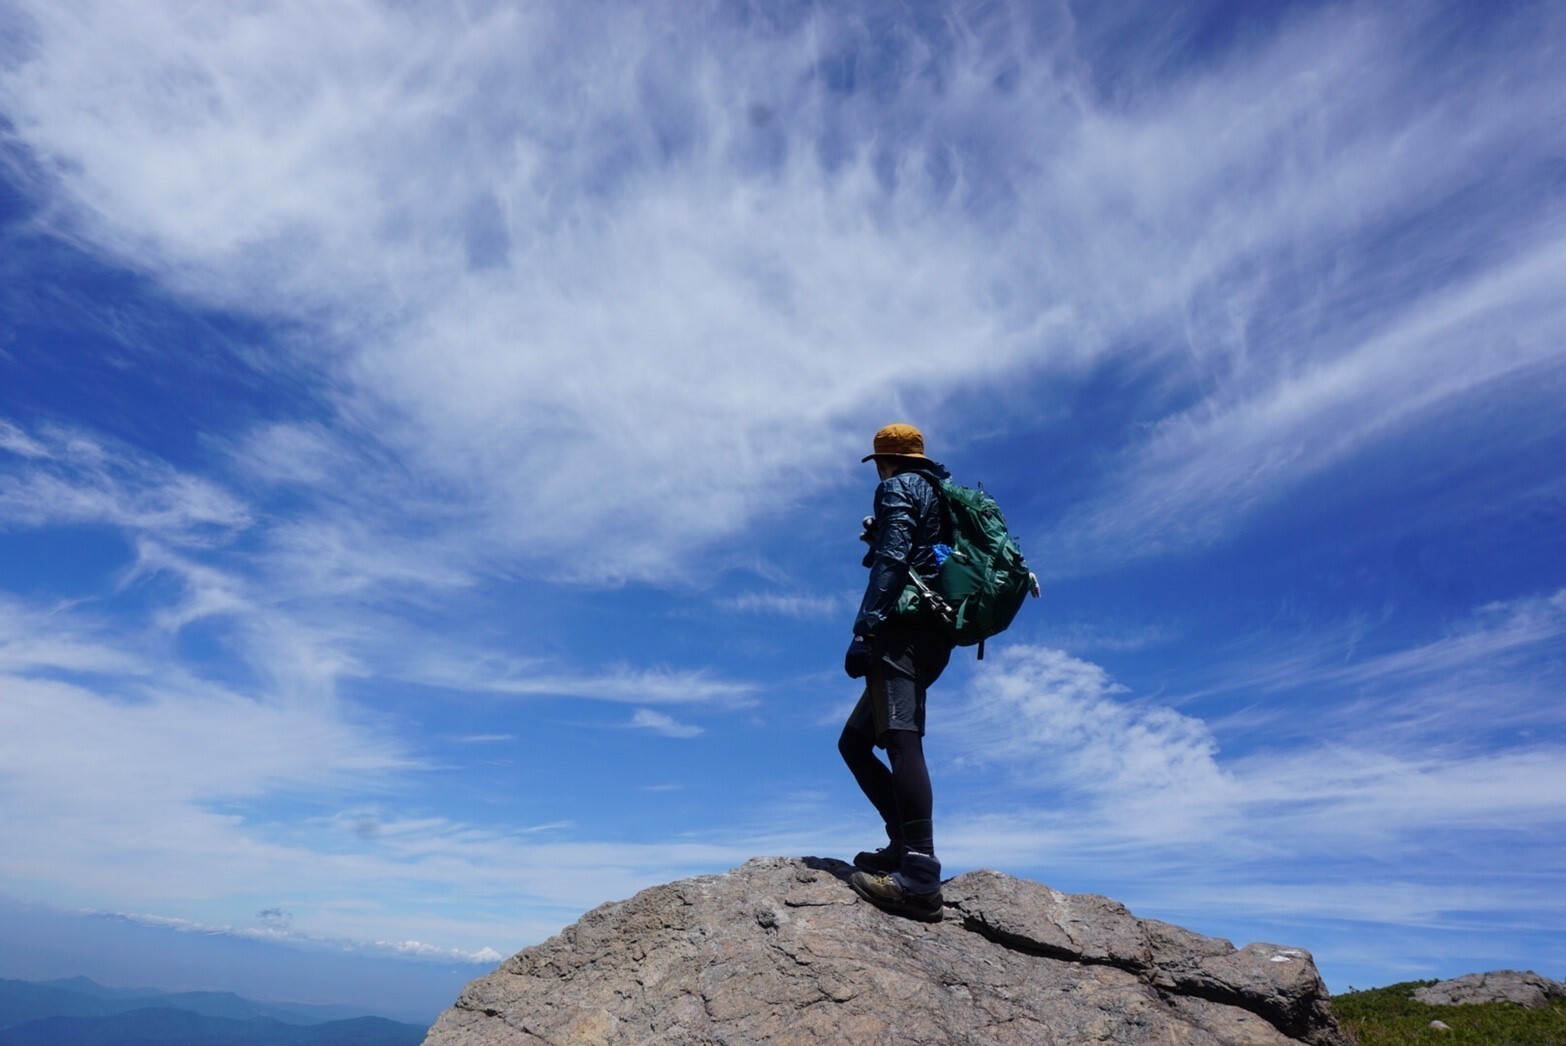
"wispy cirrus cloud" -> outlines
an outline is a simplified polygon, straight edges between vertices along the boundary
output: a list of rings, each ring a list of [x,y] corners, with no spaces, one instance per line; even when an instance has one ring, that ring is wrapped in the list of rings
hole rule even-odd
[[[583,672],[553,659],[532,659],[489,651],[451,637],[424,637],[415,645],[404,636],[408,627],[376,610],[375,601],[392,593],[413,599],[471,585],[473,577],[425,536],[388,533],[375,523],[260,515],[226,490],[127,447],[102,447],[81,433],[48,428],[34,434],[9,423],[3,433],[13,459],[0,464],[0,517],[14,528],[35,528],[55,523],[105,525],[118,531],[136,552],[116,579],[121,590],[153,577],[168,582],[160,598],[144,608],[143,628],[169,637],[196,623],[222,619],[234,630],[242,652],[254,667],[278,677],[304,671],[329,692],[335,678],[374,671],[416,682],[470,691],[639,703],[706,703],[737,708],[754,702],[754,684],[717,678],[709,671],[611,664]],[[106,610],[96,617],[104,637],[125,626],[109,627]],[[240,549],[231,545],[242,528],[251,542]],[[56,628],[80,628],[66,612]]]
[[[250,512],[243,502],[215,483],[171,467],[165,462],[77,431],[46,427],[31,433],[5,421],[0,428],[0,484],[0,526],[33,527],[58,524],[105,523],[141,533],[155,533],[170,542],[204,544],[224,540],[251,524]]]
[[[810,619],[840,617],[853,610],[849,597],[841,596],[763,592],[752,592],[722,599],[716,604],[722,609],[746,614],[775,615],[787,618]]]
[[[913,194],[896,227],[865,222],[866,207],[883,194],[867,157],[848,154],[833,172],[812,155],[821,120],[808,115],[828,86],[798,78],[820,59],[818,31],[836,39],[850,30],[833,19],[755,39],[721,18],[711,26],[747,55],[739,64],[720,39],[662,39],[638,12],[619,9],[582,36],[569,16],[490,12],[473,22],[435,22],[368,3],[355,10],[354,44],[341,52],[308,16],[315,55],[281,96],[275,72],[299,60],[291,44],[302,10],[208,18],[164,8],[102,34],[113,9],[31,9],[33,46],[3,81],[25,139],[45,155],[75,157],[81,174],[61,173],[61,220],[82,238],[204,299],[289,315],[321,310],[375,334],[334,349],[342,410],[372,421],[382,441],[427,480],[461,492],[494,525],[473,529],[480,541],[591,576],[656,573],[775,502],[759,474],[799,475],[863,439],[857,414],[886,382],[967,344],[998,360],[1021,347],[962,300],[936,291],[972,284],[967,259],[931,249],[957,231]],[[506,103],[465,133],[440,116],[481,97]],[[140,42],[138,60],[119,64],[101,40],[121,32]],[[97,119],[72,117],[90,97],[118,130],[97,146]],[[570,35],[581,59],[567,67],[535,60]],[[612,522],[631,510],[645,518],[638,532],[615,533]],[[564,119],[560,95],[576,96],[584,118]],[[785,424],[797,434],[788,446],[760,435]],[[867,296],[884,302],[872,324],[858,307]],[[490,245],[473,244],[475,214]],[[474,162],[450,164],[451,146]]]
[[[1280,501],[1297,484],[1352,459],[1366,448],[1424,424],[1510,377],[1558,375],[1566,366],[1557,335],[1566,324],[1566,312],[1555,293],[1556,274],[1566,262],[1566,239],[1553,238],[1523,256],[1460,287],[1438,286],[1372,337],[1341,352],[1319,351],[1310,361],[1227,403],[1211,398],[1192,410],[1165,418],[1148,441],[1136,448],[1102,494],[1075,510],[1048,542],[1067,551],[1063,559],[1137,555],[1185,551],[1217,540],[1255,508]]]
[[[757,687],[747,681],[718,678],[705,669],[639,668],[623,664],[604,666],[595,671],[563,671],[558,665],[540,661],[519,661],[489,653],[443,661],[428,660],[408,665],[404,672],[406,679],[463,691],[526,697],[564,697],[633,704],[704,704],[733,708],[755,704]]]
[[[560,649],[473,627],[489,585],[711,581],[708,552],[839,483],[883,420],[914,416],[945,454],[987,435],[1021,432],[1008,470],[1024,485],[1041,459],[1082,457],[1087,478],[1016,526],[1046,533],[1044,566],[1073,576],[1219,545],[1280,499],[1409,441],[1461,464],[1506,460],[1513,423],[1538,440],[1559,438],[1562,117],[1554,9],[1474,16],[1462,3],[1339,4],[1267,15],[1243,44],[1190,48],[1182,13],[955,2],[940,10],[663,4],[445,11],[367,1],[251,7],[22,1],[0,14],[0,161],[27,195],[24,235],[72,246],[189,304],[271,324],[262,345],[164,343],[75,285],[50,310],[90,307],[148,370],[202,352],[255,365],[253,409],[215,419],[176,466],[89,430],[0,424],[0,522],[11,528],[107,524],[135,550],[105,608],[51,601],[0,603],[7,723],[28,787],[4,791],[7,875],[65,890],[130,888],[197,908],[256,876],[297,890],[296,921],[342,938],[489,943],[482,925],[525,941],[634,886],[820,840],[822,796],[791,794],[799,832],[650,845],[529,838],[409,801],[436,762],[405,718],[421,686],[521,707],[554,699],[624,705],[598,722],[689,734],[696,712],[750,707],[766,693],[727,652],[681,646],[666,667],[573,664]],[[1047,648],[1001,649],[935,736],[954,741],[943,846],[951,860],[1097,871],[1150,866],[1258,907],[1281,882],[1302,911],[1435,918],[1457,896],[1413,867],[1445,865],[1501,897],[1475,859],[1486,820],[1559,836],[1546,660],[1559,608],[1547,597],[1368,659],[1268,656],[1232,672],[1221,697],[1279,701],[1211,720],[1122,691],[1106,668]],[[733,598],[719,608],[802,628],[850,608],[779,571],[779,592]],[[90,796],[38,753],[56,744],[102,765],[111,788]],[[1401,885],[1351,883],[1340,853],[1373,868],[1392,848],[1409,855]],[[1461,685],[1486,686],[1487,723],[1517,731],[1475,746]],[[73,838],[51,839],[30,812],[57,779]],[[1155,621],[1123,635],[1083,631],[1102,650],[1143,649],[1172,633]],[[486,708],[448,733],[495,739],[524,731]],[[48,716],[123,730],[134,752],[96,727],[73,739]],[[331,877],[373,905],[313,889]],[[147,810],[128,805],[140,780],[154,781]],[[962,789],[996,772],[1007,792]]]
[[[714,859],[743,859],[729,848],[647,846],[640,855],[590,842],[538,847],[529,829],[499,830],[401,810],[438,763],[401,725],[346,697],[346,682],[395,680],[418,652],[417,683],[488,692],[645,705],[667,702],[734,708],[754,703],[754,687],[707,672],[620,665],[584,672],[558,660],[498,660],[446,635],[419,635],[366,603],[410,583],[399,571],[365,571],[363,584],[346,586],[272,577],[286,559],[269,552],[278,522],[229,496],[195,498],[195,506],[224,505],[224,512],[135,508],[145,489],[189,491],[179,472],[130,451],[114,453],[53,430],[32,434],[14,426],[5,429],[11,473],[51,467],[70,509],[13,513],[11,527],[84,522],[121,533],[133,554],[109,587],[72,602],[0,597],[0,740],[3,877],[64,905],[92,897],[124,907],[179,900],[180,909],[208,923],[224,923],[221,898],[261,882],[290,898],[307,937],[383,941],[388,918],[419,940],[466,940],[466,952],[550,932],[609,891],[625,893]],[[629,725],[671,737],[697,737],[701,728],[641,706]],[[462,904],[478,907],[454,916],[428,900],[453,880],[481,868]],[[371,907],[339,907],[330,884],[349,880],[381,898]],[[302,819],[277,810],[360,810],[370,798],[387,804],[377,815]],[[190,653],[191,644],[219,643],[228,655],[219,667]],[[531,866],[529,915],[515,923],[519,878]],[[235,526],[186,536],[213,518]],[[39,795],[49,795],[49,817],[35,817]],[[92,464],[108,458],[114,467],[79,467],[69,452]],[[434,956],[444,946],[420,944],[411,951]],[[488,734],[483,741],[516,740],[510,734]],[[177,498],[146,495],[161,507]],[[73,483],[92,496],[68,496]]]
[[[1245,704],[1213,720],[1218,729],[1294,738],[1371,719],[1379,723],[1382,741],[1411,749],[1433,744],[1460,750],[1491,743],[1497,733],[1528,731],[1560,724],[1563,713],[1552,697],[1558,688],[1559,667],[1553,654],[1566,634],[1566,594],[1557,592],[1484,605],[1450,624],[1442,635],[1410,645],[1371,650],[1361,627],[1330,629],[1299,637],[1286,651],[1255,652],[1239,643],[1202,686],[1172,698],[1182,706],[1207,707],[1206,701]],[[1317,694],[1317,712],[1307,720],[1295,716],[1285,695]]]
[[[1545,658],[1566,633],[1566,589],[1551,594],[1493,603],[1479,607],[1471,617],[1451,629],[1448,635],[1403,651],[1365,658],[1353,665],[1322,669],[1315,682],[1362,684],[1391,680],[1426,679],[1460,673],[1474,667],[1512,665],[1514,657],[1543,654]]]
[[[1349,702],[1374,733],[1350,736],[1315,719],[1227,752],[1218,727],[1164,705],[1134,699],[1100,667],[1052,649],[998,646],[993,666],[931,730],[952,750],[951,770],[959,775],[962,813],[947,820],[945,849],[956,857],[1026,867],[1036,864],[1058,875],[1089,869],[1102,876],[1106,861],[1157,861],[1186,905],[1199,903],[1190,883],[1226,884],[1201,904],[1234,910],[1230,889],[1286,887],[1304,862],[1335,888],[1311,900],[1310,911],[1321,918],[1358,919],[1369,902],[1352,882],[1338,883],[1339,870],[1395,852],[1403,868],[1416,853],[1446,880],[1471,881],[1475,889],[1504,895],[1507,869],[1489,866],[1485,840],[1499,839],[1525,865],[1541,859],[1563,824],[1566,750],[1551,740],[1523,735],[1495,745],[1488,704],[1467,703],[1466,727],[1449,710],[1440,736],[1431,734],[1419,710],[1389,717]],[[1397,911],[1420,906],[1427,924],[1454,901],[1434,880],[1426,887],[1411,875]],[[1396,660],[1371,658],[1363,679],[1396,688],[1418,651],[1410,650]],[[1504,643],[1468,648],[1470,667],[1512,649]],[[992,800],[994,774],[1006,773],[1010,799]],[[1345,707],[1324,696],[1321,715],[1337,720]],[[1516,618],[1537,619],[1540,607],[1517,608]]]
[[[699,736],[704,732],[702,728],[694,725],[682,723],[667,715],[650,709],[636,709],[629,725],[634,728],[646,730],[663,736],[675,738],[690,738]]]
[[[389,455],[370,469],[333,469],[334,437],[323,428],[262,426],[247,451],[256,473],[353,505],[304,529],[301,540],[365,548],[348,526],[384,515],[387,468],[456,510],[437,525],[456,563],[489,551],[572,580],[666,577],[687,567],[694,551],[780,506],[782,493],[838,470],[879,413],[915,404],[938,425],[952,393],[984,387],[993,410],[1023,409],[1008,376],[1068,372],[1134,353],[1166,380],[1101,493],[1062,528],[1063,569],[1216,540],[1277,492],[1448,406],[1472,401],[1489,378],[1555,360],[1561,320],[1546,291],[1560,236],[1531,220],[1529,161],[1559,147],[1540,51],[1512,35],[1507,65],[1443,64],[1412,35],[1448,21],[1440,3],[1298,13],[1264,47],[1109,98],[1071,57],[1097,45],[1062,12],[956,6],[944,25],[815,9],[742,25],[713,5],[698,35],[667,37],[650,9],[490,10],[455,20],[361,2],[335,11],[355,32],[321,32],[319,13],[298,7],[199,13],[156,5],[132,19],[110,5],[26,5],[27,41],[0,82],[22,142],[56,165],[54,225],[204,301],[320,321],[324,333],[296,363],[330,376],[332,425],[363,426]],[[1515,185],[1454,226],[1421,221],[1505,155]],[[1417,253],[1358,247],[1381,231],[1412,230]],[[1391,305],[1396,323],[1366,313],[1360,281]],[[832,73],[873,63],[874,93]],[[1461,350],[1476,329],[1499,334],[1471,358]],[[569,39],[572,63],[546,61]],[[1041,141],[1015,127],[1051,128]]]
[[[153,668],[144,655],[123,646],[123,634],[101,622],[83,621],[67,607],[34,604],[10,597],[0,597],[0,671],[11,673],[29,673],[41,670],[120,677],[135,677],[147,675]]]
[[[157,906],[177,897],[185,918],[222,922],[226,896],[260,885],[289,901],[304,937],[377,941],[388,919],[425,940],[462,941],[467,951],[541,938],[590,905],[663,880],[750,856],[744,843],[599,843],[589,840],[540,843],[532,829],[502,830],[404,811],[411,776],[433,771],[406,742],[334,701],[313,697],[258,699],[227,692],[207,681],[156,674],[111,696],[50,678],[35,658],[0,679],[0,756],[7,768],[0,804],[13,812],[3,819],[0,873],[12,884],[27,884],[58,905]],[[694,728],[644,708],[633,725],[674,737],[692,736]],[[275,812],[279,804],[341,813],[302,820]],[[350,881],[372,904],[341,904],[338,892]],[[48,795],[48,818],[20,814],[41,795]]]

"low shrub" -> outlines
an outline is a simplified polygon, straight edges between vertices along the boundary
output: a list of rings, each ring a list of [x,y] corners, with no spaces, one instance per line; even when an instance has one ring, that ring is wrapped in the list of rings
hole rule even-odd
[[[1362,1046],[1425,1046],[1432,1043],[1447,1046],[1566,1046],[1566,1000],[1557,1000],[1546,1007],[1535,1009],[1502,1002],[1446,1006],[1424,1004],[1412,998],[1414,991],[1435,981],[1414,981],[1334,996],[1330,1005],[1341,1026]],[[1431,1028],[1432,1021],[1443,1022],[1449,1030]]]

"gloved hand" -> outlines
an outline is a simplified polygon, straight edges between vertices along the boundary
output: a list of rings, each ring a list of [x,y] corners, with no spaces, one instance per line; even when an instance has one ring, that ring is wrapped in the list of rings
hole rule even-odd
[[[872,662],[873,655],[870,642],[866,637],[856,634],[851,642],[845,655],[844,663],[845,671],[850,678],[857,679],[862,678],[867,675]]]

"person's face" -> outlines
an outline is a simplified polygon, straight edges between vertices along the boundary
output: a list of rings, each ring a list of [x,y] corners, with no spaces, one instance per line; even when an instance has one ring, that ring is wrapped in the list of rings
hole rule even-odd
[[[896,468],[895,464],[884,459],[876,459],[875,463],[880,480],[888,479],[895,474]]]

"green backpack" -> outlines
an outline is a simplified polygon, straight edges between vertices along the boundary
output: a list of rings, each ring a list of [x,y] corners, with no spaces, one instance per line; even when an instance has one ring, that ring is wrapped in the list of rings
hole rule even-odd
[[[984,640],[1007,629],[1028,595],[1040,596],[1037,577],[1027,569],[1022,553],[1009,531],[997,502],[981,488],[973,489],[927,475],[940,494],[951,544],[934,546],[939,567],[933,584],[926,582],[916,571],[910,571],[910,582],[898,599],[898,616],[932,614],[957,646],[978,645],[977,656],[982,660]]]

